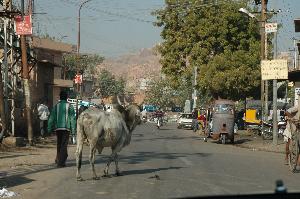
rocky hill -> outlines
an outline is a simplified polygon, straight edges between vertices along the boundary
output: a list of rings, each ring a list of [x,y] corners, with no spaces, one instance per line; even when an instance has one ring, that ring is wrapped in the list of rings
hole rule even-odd
[[[159,62],[160,56],[155,53],[153,49],[141,49],[138,53],[134,54],[125,55],[118,58],[112,59],[106,59],[102,64],[98,66],[97,71],[99,72],[104,69],[108,70],[113,74],[118,77],[123,77],[126,81],[126,85],[127,89],[139,90],[142,81],[159,77],[161,70],[161,65]]]

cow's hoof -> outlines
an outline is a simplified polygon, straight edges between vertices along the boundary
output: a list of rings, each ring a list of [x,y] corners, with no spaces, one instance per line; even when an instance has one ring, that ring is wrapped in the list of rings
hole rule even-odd
[[[108,169],[105,169],[104,172],[104,176],[108,176]]]
[[[91,178],[94,180],[100,180],[100,177],[94,176],[96,177]]]
[[[83,181],[83,178],[81,177],[77,177],[77,181]]]
[[[124,175],[120,172],[118,171],[114,174],[117,176],[122,176]]]
[[[101,177],[106,178],[112,178],[114,176],[107,174],[108,175],[105,174]]]

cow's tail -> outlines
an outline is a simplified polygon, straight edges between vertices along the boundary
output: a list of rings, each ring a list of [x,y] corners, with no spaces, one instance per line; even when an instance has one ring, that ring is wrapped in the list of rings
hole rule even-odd
[[[77,146],[75,156],[76,156],[77,174],[76,173],[77,180],[82,180],[80,172],[82,161],[82,153],[84,141],[85,136],[84,135],[83,121],[82,117],[79,116],[78,120],[77,121]]]

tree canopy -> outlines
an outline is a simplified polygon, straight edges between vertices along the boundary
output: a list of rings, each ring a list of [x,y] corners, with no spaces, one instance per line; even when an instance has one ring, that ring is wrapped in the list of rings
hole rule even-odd
[[[178,87],[181,83],[182,79],[191,79],[194,65],[198,67],[198,82],[197,87],[201,93],[206,93],[215,98],[219,97],[237,100],[249,96],[255,95],[260,85],[260,40],[259,25],[257,21],[249,18],[238,12],[239,8],[244,7],[250,10],[246,0],[211,1],[216,3],[202,3],[205,1],[189,0],[166,0],[166,6],[154,13],[157,17],[156,25],[162,28],[161,36],[163,40],[158,49],[162,56],[161,60],[162,70],[171,80],[173,86]]]
[[[125,80],[121,78],[117,80],[113,74],[106,70],[102,70],[98,78],[97,77],[96,95],[100,95],[101,97],[106,98],[110,96],[122,95],[124,94],[125,84]]]
[[[189,98],[188,97],[191,92],[191,88],[192,88],[189,82],[184,81],[179,85],[177,89],[172,88],[169,79],[161,79],[157,80],[154,80],[150,83],[148,88],[146,94],[145,102],[148,104],[152,104],[162,108],[178,106],[183,107],[185,100]]]
[[[80,55],[79,57],[75,54],[68,54],[64,55],[64,65],[66,70],[65,77],[67,79],[72,79],[74,78],[77,71],[78,69],[82,75],[83,73],[84,78],[92,78],[95,73],[95,70],[96,66],[102,63],[104,59],[105,58],[101,56],[96,54]]]

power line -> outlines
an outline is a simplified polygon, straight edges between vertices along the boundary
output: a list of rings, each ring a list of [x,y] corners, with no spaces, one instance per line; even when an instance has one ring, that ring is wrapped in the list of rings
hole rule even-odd
[[[94,7],[93,7],[90,5],[86,5],[85,8],[96,12],[100,12],[108,15],[111,16],[119,17],[119,18],[131,20],[141,22],[149,23],[153,23],[155,21],[152,21],[140,18],[134,17],[120,13],[112,12],[108,10],[101,9]],[[78,6],[81,4],[77,2],[76,3],[70,0],[61,0],[68,3],[74,5],[74,4]]]

